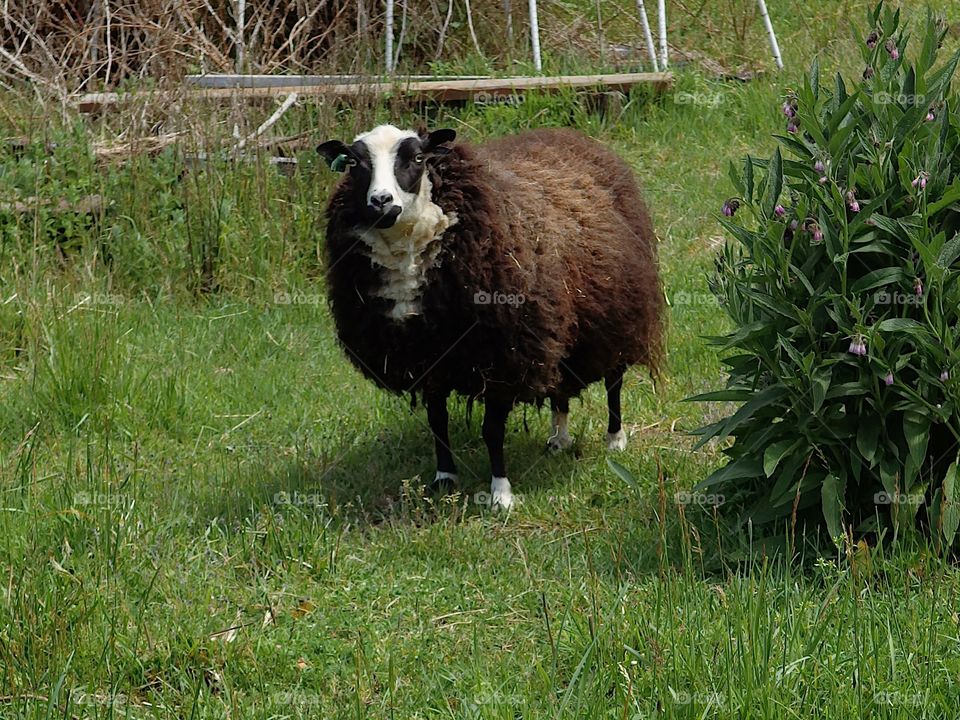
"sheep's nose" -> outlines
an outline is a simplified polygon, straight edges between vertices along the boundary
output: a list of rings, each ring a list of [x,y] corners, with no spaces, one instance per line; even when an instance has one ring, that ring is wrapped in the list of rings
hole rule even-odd
[[[373,194],[371,194],[369,202],[374,208],[383,209],[393,202],[393,197],[391,193],[385,191]]]

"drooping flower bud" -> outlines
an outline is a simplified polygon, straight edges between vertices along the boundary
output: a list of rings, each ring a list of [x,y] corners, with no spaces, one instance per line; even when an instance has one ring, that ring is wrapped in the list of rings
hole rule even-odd
[[[733,217],[740,206],[740,201],[736,198],[731,198],[724,202],[722,209],[722,214],[727,217]]]
[[[886,386],[890,386],[893,385],[894,381],[894,377],[892,372],[888,372],[888,373],[884,378],[884,382]]]
[[[891,39],[886,42],[885,48],[889,55],[892,60],[896,60],[899,59],[900,54],[895,42]]]
[[[866,40],[866,44],[868,48],[873,49],[876,45],[879,39],[879,34],[875,29],[867,36]]]

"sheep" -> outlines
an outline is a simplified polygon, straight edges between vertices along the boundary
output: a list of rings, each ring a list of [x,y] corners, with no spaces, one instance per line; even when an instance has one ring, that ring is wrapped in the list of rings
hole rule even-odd
[[[331,139],[317,148],[333,169],[345,172],[328,202],[325,251],[328,298],[340,345],[356,368],[380,387],[424,402],[435,445],[438,486],[457,481],[456,467],[449,441],[447,399],[453,393],[484,403],[482,431],[491,466],[491,505],[508,510],[514,501],[503,454],[506,419],[518,403],[551,404],[553,429],[546,445],[556,451],[570,446],[569,401],[594,382],[605,381],[608,409],[607,446],[614,451],[626,448],[621,416],[621,388],[626,368],[640,363],[656,378],[663,358],[663,293],[658,273],[654,230],[632,170],[616,154],[582,133],[567,129],[540,129],[476,144],[455,143],[455,130],[414,131],[383,124],[357,136],[350,145]]]

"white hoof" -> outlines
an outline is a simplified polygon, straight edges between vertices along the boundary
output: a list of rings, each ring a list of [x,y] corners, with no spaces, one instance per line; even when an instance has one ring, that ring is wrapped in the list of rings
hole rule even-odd
[[[443,471],[437,471],[434,482],[436,485],[447,483],[457,483],[458,478],[457,474]]]
[[[624,430],[622,428],[616,433],[607,433],[606,435],[607,449],[614,451],[623,451],[627,446],[627,436]]]
[[[491,509],[503,511],[508,511],[513,505],[514,501],[509,480],[505,477],[493,477],[491,484]]]
[[[565,431],[562,433],[555,433],[548,438],[547,443],[547,448],[552,452],[558,452],[570,448],[573,444],[575,440]]]
[[[547,447],[549,451],[557,452],[569,448],[573,445],[573,438],[569,435],[568,428],[568,413],[555,411],[552,411],[552,432],[547,441]]]

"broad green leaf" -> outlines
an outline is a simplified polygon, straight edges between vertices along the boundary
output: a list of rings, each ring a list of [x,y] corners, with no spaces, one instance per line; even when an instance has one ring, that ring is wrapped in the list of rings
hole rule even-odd
[[[957,474],[958,470],[957,461],[949,466],[942,485],[941,530],[948,547],[952,546],[960,524],[960,499],[958,491]]]
[[[766,476],[771,477],[777,466],[790,449],[800,442],[794,439],[786,439],[768,446],[764,452],[763,468]]]
[[[763,210],[767,217],[772,217],[781,193],[783,184],[783,167],[782,158],[779,147],[776,147],[767,169],[767,184],[763,200]]]
[[[611,458],[607,457],[607,463],[608,465],[614,473],[620,477],[630,488],[639,493],[640,492],[640,488],[633,474],[622,465]]]
[[[822,512],[830,536],[835,542],[842,534],[842,511],[841,484],[833,474],[829,474],[824,480],[821,489]]]

